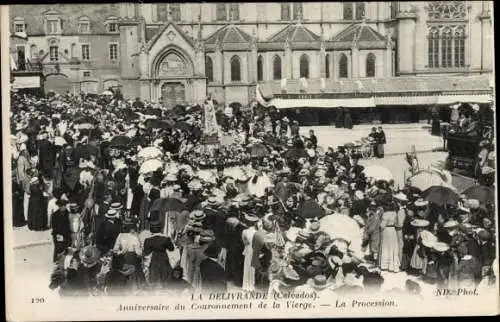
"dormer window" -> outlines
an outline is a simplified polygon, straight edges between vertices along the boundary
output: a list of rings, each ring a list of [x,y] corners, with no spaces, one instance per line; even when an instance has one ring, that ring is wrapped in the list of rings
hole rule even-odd
[[[78,32],[83,34],[90,33],[90,21],[88,17],[83,17],[79,19],[78,24]]]
[[[109,33],[117,33],[119,32],[118,23],[118,19],[115,17],[109,17],[105,23],[106,29]]]
[[[108,26],[108,31],[111,32],[116,32],[118,31],[118,27],[117,23],[110,23]]]
[[[45,32],[48,34],[59,34],[62,32],[63,24],[62,20],[59,13],[55,11],[48,11],[45,15]]]
[[[22,33],[26,32],[26,25],[24,19],[25,18],[18,17],[14,19],[14,32],[17,33]]]

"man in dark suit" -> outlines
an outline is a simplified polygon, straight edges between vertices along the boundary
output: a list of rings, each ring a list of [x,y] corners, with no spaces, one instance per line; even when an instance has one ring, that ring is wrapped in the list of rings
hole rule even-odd
[[[225,273],[224,269],[218,262],[218,258],[220,251],[220,246],[214,244],[210,244],[207,248],[204,253],[208,257],[200,263],[200,270],[202,286],[202,292],[227,292],[227,287]]]
[[[309,133],[309,140],[310,140],[312,144],[314,149],[318,148],[317,147],[318,140],[316,136],[315,135],[313,130],[310,130]]]
[[[364,169],[364,167],[358,164],[359,158],[359,156],[357,155],[353,155],[350,160],[349,174],[352,179],[356,179],[359,178]]]
[[[39,154],[39,169],[43,175],[48,176],[52,176],[53,174],[56,157],[56,151],[53,142],[49,141],[47,133],[43,132],[41,135],[41,139],[38,144]]]
[[[56,202],[59,209],[52,214],[51,221],[52,235],[54,243],[54,248],[53,261],[56,262],[58,258],[58,255],[65,251],[71,244],[72,241],[71,236],[71,231],[69,215],[68,210],[66,206],[68,202],[64,195]]]
[[[113,248],[117,238],[120,233],[121,229],[117,216],[117,211],[113,209],[110,209],[105,216],[106,220],[101,224],[97,231],[96,236],[96,245],[101,254],[105,254],[106,253]]]

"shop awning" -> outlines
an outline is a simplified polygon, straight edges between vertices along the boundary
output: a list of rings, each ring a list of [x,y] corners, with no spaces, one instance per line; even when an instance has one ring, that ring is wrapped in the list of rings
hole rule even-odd
[[[392,96],[388,97],[376,97],[374,98],[376,106],[377,105],[428,105],[437,104],[438,100],[438,96]]]
[[[492,96],[490,95],[486,95],[482,94],[484,95],[447,95],[439,96],[437,103],[438,104],[443,104],[449,105],[447,104],[464,103],[488,103],[492,101]]]
[[[338,107],[357,108],[366,108],[375,107],[375,103],[374,98],[363,98],[341,99],[289,99],[273,98],[269,103],[270,106],[274,106],[278,109],[293,108],[309,107],[314,108],[334,108]]]

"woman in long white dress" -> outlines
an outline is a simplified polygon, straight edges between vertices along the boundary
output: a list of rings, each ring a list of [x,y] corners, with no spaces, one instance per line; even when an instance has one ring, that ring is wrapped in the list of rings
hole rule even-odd
[[[386,209],[390,210],[383,213],[380,227],[381,231],[380,250],[379,255],[379,266],[381,270],[389,271],[397,273],[400,271],[399,250],[397,235],[395,230],[396,212],[391,209]]]
[[[244,219],[246,223],[249,228],[245,229],[242,233],[242,239],[245,246],[243,253],[244,257],[243,278],[242,289],[245,291],[255,291],[255,270],[251,263],[253,254],[252,241],[255,233],[258,229],[257,227],[259,218],[253,215],[245,214]]]

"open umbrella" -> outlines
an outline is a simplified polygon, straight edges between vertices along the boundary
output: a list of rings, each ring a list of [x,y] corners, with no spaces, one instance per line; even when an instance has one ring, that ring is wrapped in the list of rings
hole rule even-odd
[[[178,121],[175,125],[175,128],[177,128],[183,131],[189,132],[192,128],[192,125],[189,124],[183,121],[179,122]]]
[[[308,158],[308,155],[305,149],[296,148],[292,148],[290,149],[284,153],[284,158],[289,159],[295,159],[295,160],[303,157],[304,158]]]
[[[159,160],[155,159],[151,159],[144,162],[141,166],[139,172],[141,174],[150,173],[155,171],[159,169],[159,168],[163,168],[163,162]]]
[[[447,177],[441,173],[437,171],[427,170],[422,170],[414,175],[407,179],[409,186],[417,188],[423,191],[433,186],[439,186],[443,185],[453,189],[450,182],[447,181]]]
[[[163,206],[165,211],[179,211],[188,210],[188,204],[177,198],[166,198],[163,202]]]
[[[75,116],[74,120],[73,120],[75,124],[84,124],[88,123],[93,124],[95,123],[95,119],[93,117],[81,114],[77,116]]]
[[[459,195],[455,191],[448,187],[439,185],[440,186],[433,186],[429,188],[422,192],[421,196],[426,200],[439,206],[452,205],[456,205],[460,199]]]
[[[101,93],[103,94],[100,95],[108,96],[112,96],[114,95],[113,92],[112,92],[108,90],[105,91]]]
[[[495,199],[495,191],[492,189],[486,186],[480,185],[475,185],[468,188],[462,192],[469,199],[475,199],[479,201],[482,205],[494,203]]]
[[[328,234],[332,238],[342,238],[350,242],[349,249],[359,258],[363,258],[362,246],[362,237],[363,235],[358,223],[356,220],[346,215],[340,214],[331,214],[333,215],[328,215],[320,219],[320,230]]]
[[[118,135],[120,136],[116,136],[111,139],[109,146],[114,147],[119,147],[123,148],[127,147],[130,143],[131,139],[129,137],[122,135]]]
[[[264,144],[260,143],[256,143],[249,147],[249,152],[251,155],[251,157],[256,158],[262,157],[269,156],[269,151],[267,147]]]
[[[162,110],[158,108],[150,108],[152,109],[147,109],[142,113],[145,115],[153,115],[159,118],[160,118],[162,114]]]
[[[155,119],[149,119],[145,122],[145,126],[149,129],[155,129],[153,128],[162,129],[171,129],[172,127],[170,124],[164,121],[159,120]]]
[[[283,201],[287,200],[290,196],[300,191],[300,184],[292,182],[287,182],[289,183],[282,184],[278,184],[275,189],[276,193],[277,196]]]
[[[186,111],[186,106],[178,104],[179,105],[175,105],[172,109],[173,112],[178,115],[184,115]]]
[[[369,178],[373,178],[377,180],[389,181],[394,179],[392,172],[388,169],[382,166],[376,165],[370,165],[372,166],[368,166],[362,171],[364,172],[366,177]]]
[[[140,115],[139,114],[135,112],[130,109],[124,109],[122,115],[123,113],[123,116],[124,120],[128,122],[139,119],[140,117]]]
[[[303,218],[314,218],[316,217],[320,219],[324,217],[326,214],[324,209],[315,201],[311,199],[305,201],[299,206],[297,210],[297,214]]]
[[[163,156],[163,153],[159,148],[155,147],[145,147],[138,152],[137,156],[138,158],[146,160],[151,159],[155,159],[159,158]]]
[[[87,145],[82,145],[78,146],[75,150],[75,154],[79,160],[79,158],[84,158],[86,159],[90,157],[91,156],[97,156],[99,152],[99,148],[97,146],[90,144],[85,144]]]

